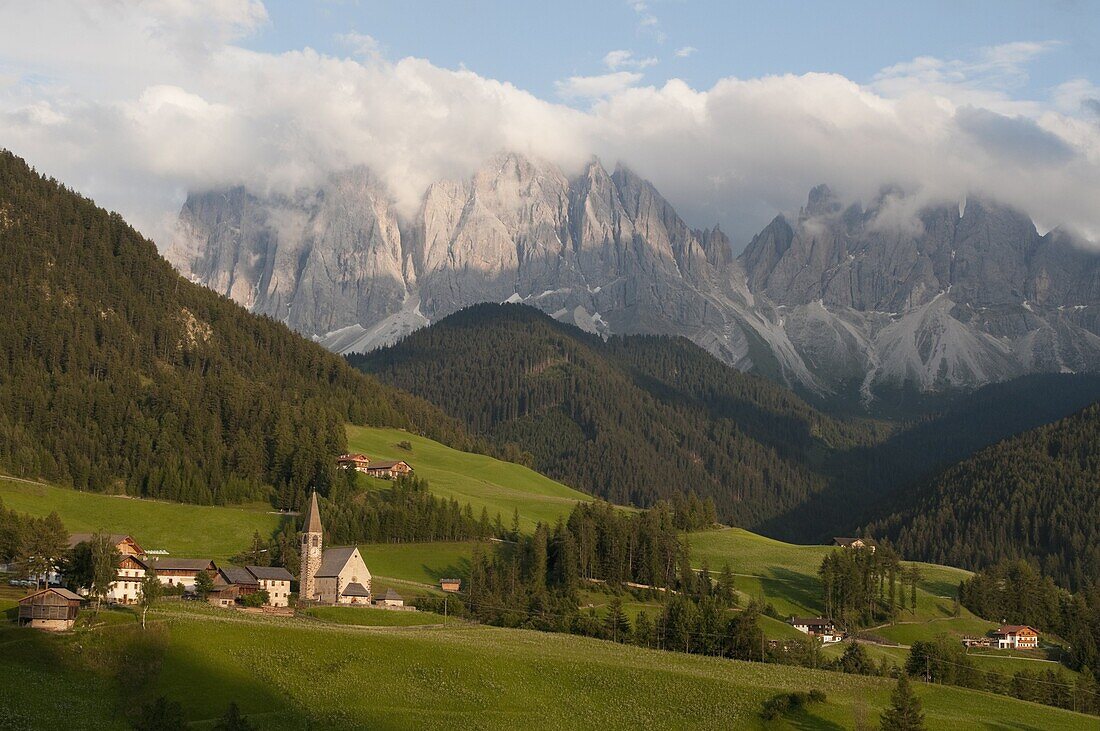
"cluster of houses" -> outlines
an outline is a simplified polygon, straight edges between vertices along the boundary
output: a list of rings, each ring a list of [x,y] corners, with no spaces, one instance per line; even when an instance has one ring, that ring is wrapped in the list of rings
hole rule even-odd
[[[412,474],[413,469],[407,462],[400,460],[383,460],[373,459],[363,453],[351,453],[342,455],[337,458],[337,467],[353,469],[368,476],[380,479],[395,479]]]
[[[205,573],[213,580],[205,599],[216,607],[237,607],[250,595],[266,592],[261,609],[278,613],[290,611],[292,574],[283,567],[249,565],[236,566],[206,558],[180,558],[146,552],[131,535],[115,534],[108,536],[120,555],[116,581],[111,584],[106,595],[107,603],[125,605],[139,603],[143,581],[152,571],[163,585],[178,589],[182,594],[195,595],[199,575]],[[378,597],[372,594],[372,576],[357,546],[325,547],[317,495],[313,493],[304,519],[301,543],[301,574],[299,597],[302,604],[361,606],[373,606],[386,609],[414,611],[393,588]],[[20,599],[19,616],[20,625],[49,630],[64,630],[72,627],[84,597],[60,586],[49,586]],[[69,546],[72,550],[93,537],[89,532],[70,535]],[[444,591],[457,592],[462,584],[458,579],[443,579],[439,584]]]

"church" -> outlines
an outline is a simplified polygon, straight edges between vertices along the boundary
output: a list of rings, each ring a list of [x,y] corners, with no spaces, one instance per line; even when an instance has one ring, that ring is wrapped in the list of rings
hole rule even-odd
[[[314,490],[303,525],[301,551],[300,600],[333,605],[358,605],[369,606],[371,599],[371,574],[356,546],[342,546],[323,549],[323,532],[316,492]]]

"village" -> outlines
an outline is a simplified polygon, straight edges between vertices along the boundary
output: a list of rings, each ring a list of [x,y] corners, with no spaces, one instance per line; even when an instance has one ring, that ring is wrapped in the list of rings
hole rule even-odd
[[[211,559],[167,556],[163,550],[145,550],[133,535],[104,533],[118,556],[117,571],[100,599],[110,605],[126,606],[140,604],[146,580],[154,576],[164,593],[186,599],[203,601],[217,607],[261,614],[293,615],[297,608],[319,605],[380,608],[397,611],[416,611],[392,587],[377,596],[372,590],[372,576],[357,546],[324,546],[324,531],[317,496],[313,491],[302,524],[300,547],[300,577],[294,577],[284,566],[236,565]],[[18,621],[21,626],[50,631],[64,631],[73,627],[82,606],[92,598],[86,586],[75,592],[65,587],[66,577],[55,568],[31,579],[10,581],[14,585],[30,585],[36,589],[19,600]],[[413,473],[408,462],[373,460],[362,454],[344,454],[337,459],[337,464],[380,479],[396,479]],[[80,550],[99,536],[91,533],[72,533],[68,538],[69,552]],[[440,591],[455,593],[461,589],[460,579],[446,578],[439,582]],[[292,592],[292,582],[298,582],[298,592]]]
[[[109,534],[109,543],[118,554],[117,573],[100,599],[111,605],[127,606],[141,603],[144,583],[154,576],[164,592],[185,599],[203,601],[215,607],[259,614],[292,615],[299,609],[315,606],[373,607],[393,611],[416,611],[391,587],[379,595],[374,592],[372,575],[358,546],[325,546],[323,523],[316,492],[312,492],[300,527],[300,574],[297,578],[282,566],[238,565],[211,559],[168,556],[161,550],[146,551],[132,535]],[[19,600],[18,624],[42,630],[63,631],[73,627],[81,607],[91,598],[86,588],[78,593],[62,586],[66,578],[55,571],[39,578],[47,583]],[[1031,650],[1039,648],[1039,632],[1031,626],[1006,624],[984,636],[964,636],[961,643],[967,648],[986,648],[1000,650]],[[377,478],[391,480],[411,475],[414,469],[405,461],[376,460],[359,453],[338,456],[337,465]],[[830,617],[789,616],[787,625],[827,646],[849,639],[848,632]],[[836,537],[832,545],[846,550],[876,552],[875,542],[868,538]],[[68,540],[69,551],[77,550],[97,537],[89,533],[73,533]],[[459,593],[463,584],[459,578],[442,578],[437,588],[446,593]]]

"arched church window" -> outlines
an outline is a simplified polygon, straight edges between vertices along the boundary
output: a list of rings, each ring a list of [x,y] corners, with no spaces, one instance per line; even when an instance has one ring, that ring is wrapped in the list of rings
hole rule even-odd
[[[312,537],[312,546],[317,548],[318,544],[318,538],[316,535]]]

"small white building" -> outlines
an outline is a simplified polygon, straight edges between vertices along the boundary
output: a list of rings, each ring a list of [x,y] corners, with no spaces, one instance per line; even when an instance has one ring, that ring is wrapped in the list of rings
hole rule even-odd
[[[124,555],[120,561],[116,581],[110,585],[106,598],[109,603],[130,604],[136,603],[140,599],[141,584],[146,575],[146,565],[141,559],[134,555]]]
[[[997,630],[993,632],[993,640],[997,649],[1034,649],[1038,648],[1039,633],[1036,629],[1026,625],[1004,625]]]
[[[259,586],[259,590],[267,592],[268,596],[267,606],[274,607],[289,607],[290,585],[293,577],[285,568],[281,567],[246,566],[247,571],[255,578]]]
[[[403,598],[391,587],[387,589],[386,593],[381,597],[375,599],[373,604],[377,607],[392,609],[405,609],[405,604]]]
[[[217,571],[217,565],[210,559],[162,557],[154,561],[146,559],[145,563],[146,567],[155,570],[161,583],[167,586],[178,586],[189,592],[194,591],[196,578],[199,573],[206,572],[213,577]]]
[[[836,643],[842,641],[845,635],[830,619],[818,617],[810,618],[792,616],[789,622],[794,628],[806,634],[820,639],[824,644]]]

